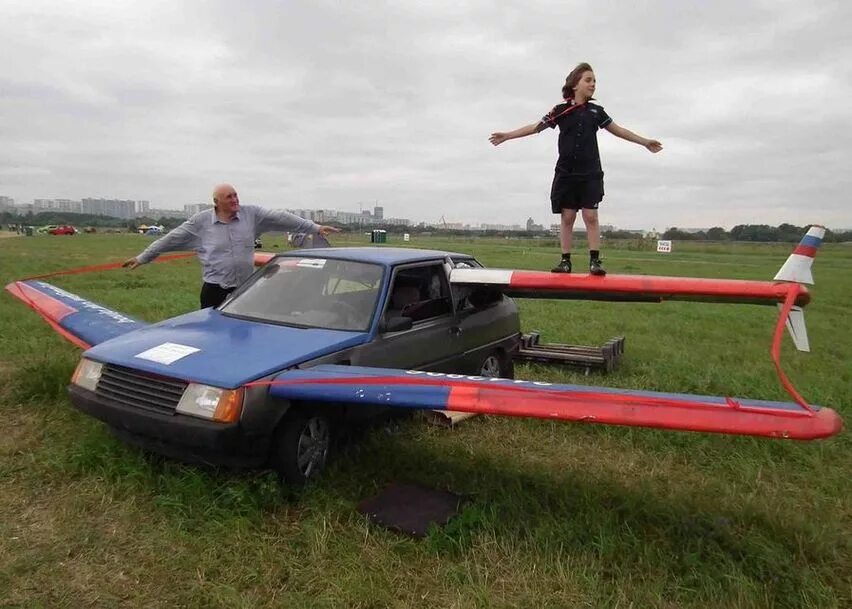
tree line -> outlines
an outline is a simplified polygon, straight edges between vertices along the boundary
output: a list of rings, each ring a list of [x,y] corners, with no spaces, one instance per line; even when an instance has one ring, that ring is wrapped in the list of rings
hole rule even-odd
[[[734,226],[729,232],[720,227],[714,227],[705,231],[689,232],[674,227],[670,228],[663,233],[661,238],[668,240],[713,241],[781,242],[799,242],[810,226],[797,226],[785,223],[775,227],[763,224],[751,224]],[[852,241],[852,231],[841,231],[837,232],[826,230],[824,242],[843,242]]]
[[[775,227],[764,224],[745,224],[735,226],[728,231],[721,227],[713,227],[704,231],[688,231],[674,227],[667,229],[659,238],[669,240],[772,242],[786,242],[797,243],[810,227],[784,223]],[[136,226],[156,224],[172,229],[184,221],[178,218],[138,218],[129,220],[111,217],[63,212],[44,212],[21,215],[6,211],[0,214],[0,224],[56,225],[69,224],[80,226],[105,227],[120,227],[135,233]],[[517,231],[443,229],[439,227],[413,226],[376,226],[348,225],[330,222],[349,232],[368,232],[374,228],[383,228],[389,233],[430,233],[457,236],[468,236],[472,235],[524,237],[551,236],[549,232]],[[826,231],[824,242],[852,242],[852,231]],[[611,239],[635,239],[642,236],[641,232],[622,230],[604,231],[604,237]]]

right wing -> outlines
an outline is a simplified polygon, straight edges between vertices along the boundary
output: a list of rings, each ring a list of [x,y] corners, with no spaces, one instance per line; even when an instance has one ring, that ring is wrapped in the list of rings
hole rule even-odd
[[[8,292],[41,315],[59,334],[74,344],[84,349],[131,331],[144,327],[148,324],[129,317],[61,289],[51,284],[37,280],[14,281],[5,287]]]
[[[806,408],[796,403],[618,389],[416,371],[334,365],[320,365],[312,368],[287,370],[271,381],[256,382],[248,385],[270,385],[270,395],[284,399],[417,409],[429,409],[656,428],[661,429],[720,433],[806,440],[829,437],[842,431],[842,421],[834,410],[812,406]]]

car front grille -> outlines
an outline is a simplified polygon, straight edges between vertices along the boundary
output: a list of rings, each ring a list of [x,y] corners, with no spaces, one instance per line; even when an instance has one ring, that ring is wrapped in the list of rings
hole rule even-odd
[[[98,396],[123,405],[151,410],[170,414],[174,412],[187,385],[184,381],[162,377],[147,375],[132,369],[108,364],[103,367],[101,377],[97,385],[96,392]]]

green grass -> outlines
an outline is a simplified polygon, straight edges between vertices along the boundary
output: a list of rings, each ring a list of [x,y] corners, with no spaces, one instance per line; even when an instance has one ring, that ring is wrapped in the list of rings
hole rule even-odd
[[[447,431],[413,420],[376,430],[341,454],[321,481],[300,493],[279,489],[273,475],[188,466],[137,451],[115,440],[101,424],[73,410],[63,390],[80,354],[17,300],[0,296],[0,414],[0,606],[47,607],[669,607],[852,607],[852,524],[850,439],[847,433],[826,441],[808,443],[480,417]],[[628,337],[624,364],[609,377],[538,365],[518,366],[519,378],[786,400],[767,355],[775,315],[771,308],[678,303],[652,304],[521,301],[524,330],[540,330],[545,341],[599,344],[618,334]],[[806,312],[813,353],[796,354],[786,339],[782,358],[789,376],[807,399],[851,416],[850,298],[852,294],[852,248],[824,245],[815,266],[814,300]],[[51,279],[59,286],[145,320],[155,321],[196,308],[200,275],[197,262],[190,260]],[[603,252],[610,272],[769,279],[789,253],[789,246],[734,244],[676,244],[672,255],[659,255],[638,242],[608,243]],[[119,261],[137,253],[148,240],[131,234],[0,239],[0,278],[4,282],[73,267]],[[370,525],[354,507],[392,481],[416,483],[466,494],[470,499],[459,518],[419,542]],[[470,252],[491,267],[547,269],[557,260],[557,246],[553,240],[432,239],[419,238],[408,245]],[[339,238],[342,243],[364,243],[358,235]],[[280,237],[265,237],[265,245],[284,244]]]

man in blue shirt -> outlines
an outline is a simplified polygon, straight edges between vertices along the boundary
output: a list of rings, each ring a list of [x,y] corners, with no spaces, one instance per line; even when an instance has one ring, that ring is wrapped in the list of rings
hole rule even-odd
[[[214,307],[222,303],[229,294],[252,274],[254,269],[254,241],[260,233],[274,230],[318,234],[324,237],[340,230],[330,226],[319,225],[283,210],[269,210],[255,206],[240,206],[238,195],[232,185],[222,183],[213,190],[214,209],[197,213],[175,229],[153,243],[137,256],[124,262],[123,266],[132,270],[153,260],[165,252],[191,249],[197,252],[203,271],[203,283],[200,296],[201,308]]]

